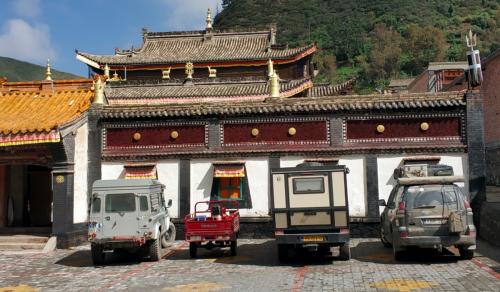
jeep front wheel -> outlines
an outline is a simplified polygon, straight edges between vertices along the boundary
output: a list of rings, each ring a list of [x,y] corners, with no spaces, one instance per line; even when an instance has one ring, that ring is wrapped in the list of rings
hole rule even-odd
[[[149,248],[149,256],[151,261],[159,261],[161,258],[161,246],[160,239],[154,239],[150,241]]]

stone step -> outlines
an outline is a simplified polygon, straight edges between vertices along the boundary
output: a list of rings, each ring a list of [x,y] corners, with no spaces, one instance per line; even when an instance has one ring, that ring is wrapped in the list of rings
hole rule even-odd
[[[6,251],[5,250],[11,251],[14,250],[43,250],[45,243],[19,243],[15,242],[13,243],[0,243],[0,250]]]
[[[5,243],[46,243],[50,237],[46,236],[24,235],[0,235],[0,244]]]

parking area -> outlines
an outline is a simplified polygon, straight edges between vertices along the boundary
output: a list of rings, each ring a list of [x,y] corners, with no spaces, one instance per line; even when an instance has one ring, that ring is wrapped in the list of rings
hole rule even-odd
[[[164,258],[159,262],[151,262],[128,255],[110,255],[105,266],[92,266],[89,246],[83,246],[70,250],[58,250],[49,254],[0,254],[0,291],[102,291],[111,290],[144,291],[418,291],[500,291],[500,265],[495,260],[478,253],[473,260],[461,260],[453,250],[438,254],[430,250],[411,250],[405,262],[394,262],[391,249],[385,249],[377,239],[353,239],[351,243],[352,259],[348,261],[338,261],[331,257],[325,258],[311,252],[300,252],[286,265],[278,263],[274,240],[246,240],[239,240],[238,256],[230,257],[228,249],[200,250],[198,259],[190,259],[187,245],[179,240],[171,247],[164,250]]]

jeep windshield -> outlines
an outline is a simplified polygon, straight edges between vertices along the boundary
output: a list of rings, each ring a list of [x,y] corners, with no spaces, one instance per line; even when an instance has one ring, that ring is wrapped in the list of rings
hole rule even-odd
[[[452,185],[419,185],[417,186],[409,186],[406,190],[403,199],[407,209],[433,209],[437,207],[446,206],[453,209],[458,209],[458,196],[461,196],[460,190]]]
[[[109,213],[128,212],[132,212],[136,210],[136,205],[135,194],[131,193],[125,193],[123,194],[107,194],[105,200],[105,212]]]

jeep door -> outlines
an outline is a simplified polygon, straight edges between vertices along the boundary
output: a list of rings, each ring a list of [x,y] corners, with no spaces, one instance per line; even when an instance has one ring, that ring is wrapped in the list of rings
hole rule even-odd
[[[137,214],[138,197],[133,193],[109,193],[105,196],[103,228],[103,236],[107,238],[120,237],[125,237],[138,236],[138,212]]]

